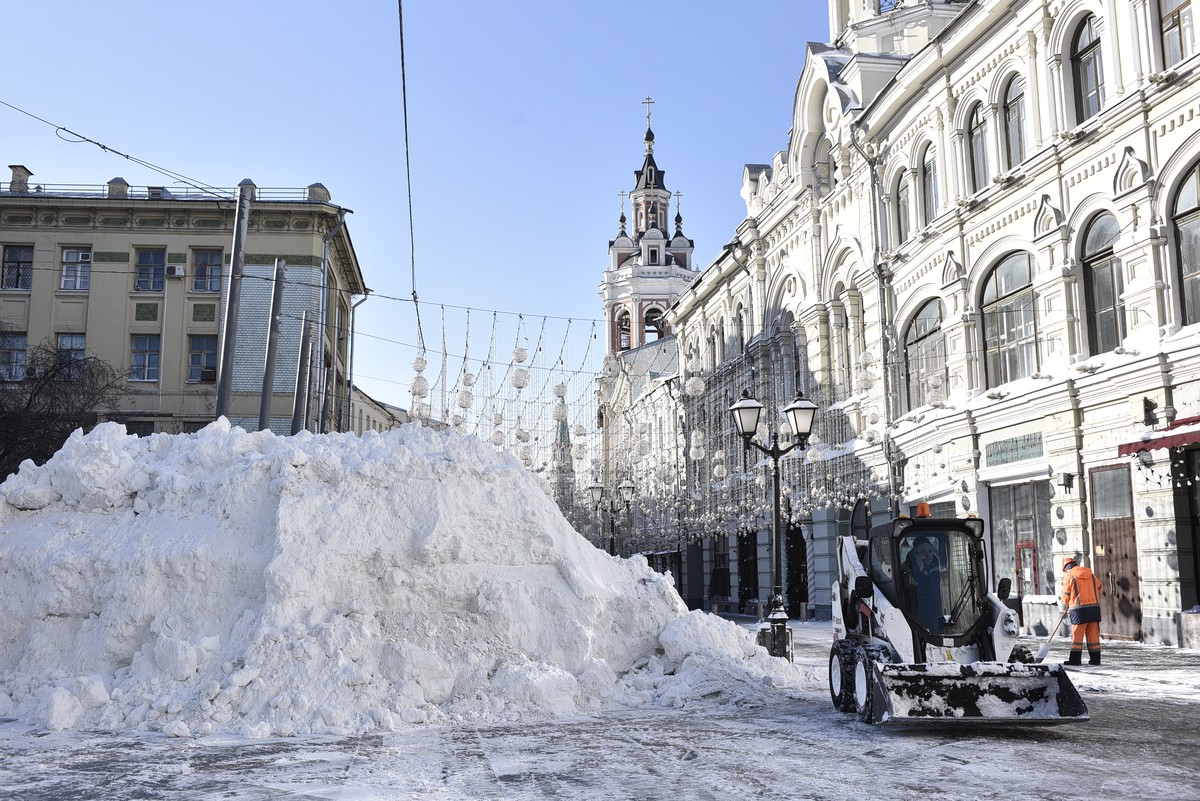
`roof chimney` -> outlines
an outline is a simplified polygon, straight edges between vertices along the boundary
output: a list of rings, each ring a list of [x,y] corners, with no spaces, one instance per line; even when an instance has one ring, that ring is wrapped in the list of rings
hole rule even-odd
[[[107,197],[111,199],[123,199],[128,197],[129,189],[129,185],[122,177],[115,177],[108,182],[108,186]]]
[[[331,198],[329,191],[321,183],[317,182],[312,184],[307,187],[307,199],[310,201],[329,202]]]
[[[12,175],[9,190],[15,193],[25,193],[29,191],[28,184],[28,179],[34,174],[23,165],[10,165]]]

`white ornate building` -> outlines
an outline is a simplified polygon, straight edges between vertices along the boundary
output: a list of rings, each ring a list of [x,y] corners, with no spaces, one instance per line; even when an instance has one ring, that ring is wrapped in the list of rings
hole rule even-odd
[[[704,544],[705,601],[766,597],[770,575],[768,462],[743,458],[726,409],[747,388],[775,413],[800,390],[821,406],[812,443],[783,458],[787,597],[828,611],[834,539],[928,500],[939,514],[978,514],[988,523],[989,585],[1009,576],[1022,597],[1026,625],[1041,631],[1058,617],[1054,607],[1063,556],[1080,556],[1106,582],[1104,635],[1195,646],[1198,560],[1195,543],[1200,517],[1200,251],[1200,88],[1189,0],[830,0],[830,44],[810,44],[793,101],[793,124],[784,150],[743,172],[747,214],[729,246],[681,294],[665,316],[679,343],[678,414],[688,449],[685,487],[676,503],[691,538]],[[766,414],[762,437],[778,423],[779,414]]]

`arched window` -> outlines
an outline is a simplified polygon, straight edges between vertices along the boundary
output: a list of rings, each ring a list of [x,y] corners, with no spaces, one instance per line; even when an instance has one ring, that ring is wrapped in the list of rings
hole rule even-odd
[[[1071,49],[1071,61],[1075,92],[1077,123],[1081,123],[1095,116],[1100,112],[1104,99],[1100,41],[1094,16],[1089,15],[1080,25],[1073,39]]]
[[[1018,252],[1005,257],[992,271],[985,282],[982,309],[983,313],[986,366],[986,381],[989,388],[1031,375],[1038,370],[1038,359],[1035,297],[1032,285],[1033,269],[1032,260],[1028,253]]]
[[[645,313],[643,325],[643,341],[648,342],[657,340],[666,335],[665,323],[662,311],[656,308],[652,308]]]
[[[976,192],[982,191],[986,187],[990,177],[988,167],[986,149],[986,132],[982,109],[982,104],[977,104],[971,111],[968,117],[967,128],[968,156],[972,182],[972,190]]]
[[[745,316],[745,312],[743,307],[739,304],[734,318],[735,336],[735,342],[734,342],[736,353],[740,355],[745,351],[746,343]]]
[[[936,154],[936,149],[931,145],[924,150],[921,165],[921,196],[923,216],[922,223],[928,226],[936,217],[939,206],[939,201],[937,185]]]
[[[909,410],[944,399],[947,385],[946,346],[942,330],[943,314],[942,303],[934,298],[924,304],[910,322],[904,335],[904,363],[906,370],[906,397]]]
[[[895,227],[896,243],[901,244],[907,241],[910,235],[910,225],[909,210],[910,194],[908,173],[905,169],[900,175],[897,181],[893,199],[895,210]]]
[[[1123,291],[1123,275],[1119,264],[1113,257],[1113,245],[1119,235],[1119,224],[1112,214],[1105,213],[1098,216],[1088,226],[1084,240],[1084,275],[1088,306],[1086,311],[1091,324],[1089,328],[1089,343],[1093,354],[1111,351],[1119,345],[1126,335],[1126,324],[1124,304],[1121,298]]]
[[[1004,94],[1005,144],[1005,154],[1008,169],[1013,169],[1025,159],[1024,136],[1024,99],[1025,85],[1022,77],[1016,74],[1009,81]]]
[[[1169,67],[1195,54],[1195,32],[1192,13],[1192,0],[1160,0],[1163,51],[1164,55],[1164,67]]]
[[[1177,263],[1184,325],[1200,322],[1200,164],[1196,164],[1185,179],[1175,202],[1173,221],[1176,228],[1178,245]]]
[[[621,311],[617,318],[618,348],[620,351],[628,350],[632,347],[631,338],[631,323],[629,311]]]

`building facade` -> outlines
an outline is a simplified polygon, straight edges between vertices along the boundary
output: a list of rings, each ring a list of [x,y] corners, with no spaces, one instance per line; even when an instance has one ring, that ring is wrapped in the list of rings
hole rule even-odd
[[[33,184],[30,170],[15,164],[9,183],[0,183],[0,324],[3,328],[0,375],[6,381],[23,379],[25,352],[43,342],[60,351],[99,357],[126,376],[116,408],[102,410],[104,417],[124,423],[131,433],[188,432],[214,420],[231,269],[237,193],[130,186],[118,177],[102,187]],[[270,429],[286,435],[294,425],[313,431],[349,430],[351,417],[348,360],[355,297],[365,298],[366,288],[344,219],[346,210],[332,203],[328,191],[318,183],[301,190],[264,190],[242,182],[250,197],[228,417],[233,424],[258,429],[276,261],[283,258],[286,267],[269,415]],[[302,348],[306,320],[309,324],[309,347]]]
[[[1105,581],[1103,634],[1157,643],[1195,645],[1200,510],[1200,265],[1200,135],[1190,123],[1200,102],[1196,45],[1188,0],[830,1],[830,42],[810,45],[793,100],[793,122],[786,146],[767,163],[746,166],[742,192],[748,213],[729,244],[665,315],[679,345],[684,437],[705,445],[686,462],[689,537],[704,544],[705,598],[739,602],[744,581],[766,598],[770,533],[768,463],[742,454],[727,409],[747,389],[767,407],[759,440],[782,432],[779,412],[798,390],[821,406],[811,441],[782,459],[786,596],[828,614],[835,539],[928,501],[936,514],[979,515],[988,523],[989,585],[1012,578],[1030,631],[1045,631],[1058,619],[1055,600],[1063,557],[1081,558]]]

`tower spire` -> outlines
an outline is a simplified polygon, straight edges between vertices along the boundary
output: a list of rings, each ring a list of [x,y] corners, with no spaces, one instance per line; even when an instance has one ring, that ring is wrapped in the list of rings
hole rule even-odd
[[[655,102],[648,94],[641,104],[646,105],[646,112],[647,126],[645,138],[646,154],[650,155],[653,151],[654,136],[651,127],[651,107]]]

